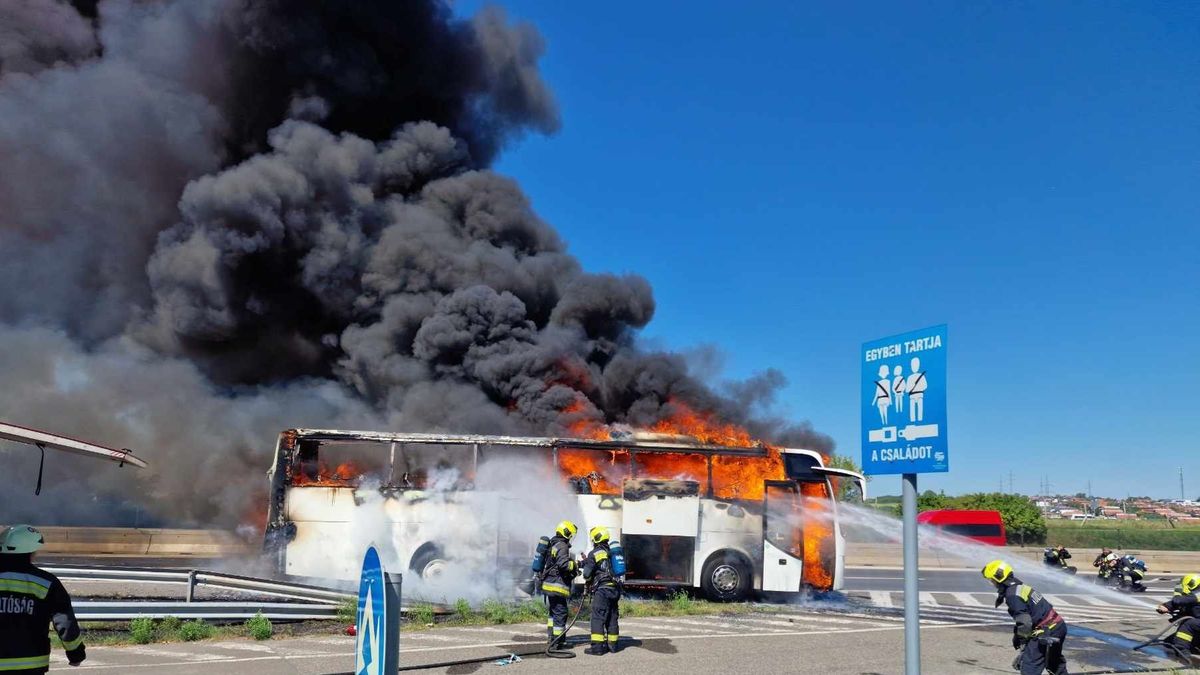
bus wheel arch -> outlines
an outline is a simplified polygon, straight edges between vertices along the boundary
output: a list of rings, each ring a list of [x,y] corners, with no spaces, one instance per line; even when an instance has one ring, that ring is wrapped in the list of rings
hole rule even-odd
[[[434,542],[427,542],[419,547],[413,555],[410,561],[410,570],[423,580],[430,581],[437,581],[445,572],[449,561],[440,545]]]
[[[733,602],[745,599],[749,594],[753,585],[754,568],[750,559],[743,553],[734,549],[724,549],[711,554],[702,567],[701,589],[706,597],[715,602]]]

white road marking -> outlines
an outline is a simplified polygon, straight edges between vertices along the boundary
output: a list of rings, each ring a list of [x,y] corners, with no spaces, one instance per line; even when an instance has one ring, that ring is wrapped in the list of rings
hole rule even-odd
[[[226,649],[264,653],[274,653],[274,649],[270,645],[266,644],[239,642],[224,642],[213,645],[219,648]]]
[[[190,662],[223,660],[225,657],[217,655],[202,653],[184,652],[140,646],[127,646],[122,648],[123,651],[148,656],[155,656],[165,658],[185,659]]]
[[[971,593],[959,592],[951,593],[952,597],[959,601],[962,606],[987,607],[984,603],[976,599]]]
[[[889,608],[893,608],[895,606],[891,598],[891,593],[882,591],[870,591],[870,597],[872,604],[880,607]]]
[[[744,630],[747,622],[740,617],[738,618],[739,624],[732,623],[723,621],[719,622],[705,622],[692,619],[684,619],[672,617],[668,620],[672,623],[680,623],[693,626],[715,626],[727,630],[733,631]]]
[[[666,624],[646,622],[639,620],[635,622],[631,621],[621,620],[622,628],[622,634],[629,634],[625,627],[633,627],[636,631],[640,627],[645,627],[651,630],[668,631],[695,631],[695,628],[681,626],[677,627]],[[711,634],[721,633],[722,631],[715,630],[707,631]]]

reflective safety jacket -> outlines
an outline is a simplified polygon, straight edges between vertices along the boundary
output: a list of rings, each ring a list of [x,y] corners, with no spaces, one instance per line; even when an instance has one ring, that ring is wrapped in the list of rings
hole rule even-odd
[[[1168,609],[1170,615],[1174,618],[1189,616],[1196,618],[1200,618],[1200,590],[1191,594],[1176,593],[1171,599],[1163,603]]]
[[[1007,611],[1016,623],[1015,630],[1017,636],[1024,639],[1051,629],[1063,622],[1049,601],[1044,598],[1041,593],[1029,586],[1018,582],[1006,586],[1003,591],[1003,600],[1007,607]]]
[[[610,549],[607,543],[597,545],[583,561],[582,574],[592,590],[603,586],[614,587],[618,585],[617,579],[612,570],[612,562],[610,558]]]
[[[575,577],[575,562],[570,557],[570,542],[557,533],[550,541],[542,574],[542,593],[568,596]]]
[[[79,624],[74,614],[69,595],[61,583],[55,576],[32,565],[26,556],[0,555],[0,673],[43,673],[48,671],[51,647],[47,628],[52,624],[63,643],[69,660],[75,664],[85,659],[85,653]]]

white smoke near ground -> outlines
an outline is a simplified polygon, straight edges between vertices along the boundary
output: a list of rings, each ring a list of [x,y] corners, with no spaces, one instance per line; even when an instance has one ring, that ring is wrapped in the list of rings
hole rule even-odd
[[[357,577],[357,564],[367,546],[375,545],[386,570],[404,572],[404,599],[451,604],[462,598],[474,604],[489,598],[513,599],[514,584],[528,575],[530,551],[540,536],[550,535],[558,521],[568,518],[582,523],[577,497],[569,491],[548,460],[537,451],[528,457],[480,462],[473,485],[464,486],[464,477],[455,468],[431,470],[424,490],[399,493],[386,491],[377,477],[367,476],[354,491],[355,506],[345,523],[339,524],[337,537],[306,537],[287,547],[288,558],[302,560],[306,575],[326,579],[351,579]],[[440,548],[438,568],[424,578],[419,571],[409,572],[416,547],[428,542],[437,542]]]

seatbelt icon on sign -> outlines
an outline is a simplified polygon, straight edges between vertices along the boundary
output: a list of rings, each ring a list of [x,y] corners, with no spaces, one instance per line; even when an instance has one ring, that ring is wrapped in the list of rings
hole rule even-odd
[[[880,429],[873,429],[868,431],[868,441],[873,442],[895,442],[898,437],[910,441],[918,440],[924,438],[933,438],[939,435],[938,424],[928,424],[926,425],[908,425],[902,428],[891,426]]]

